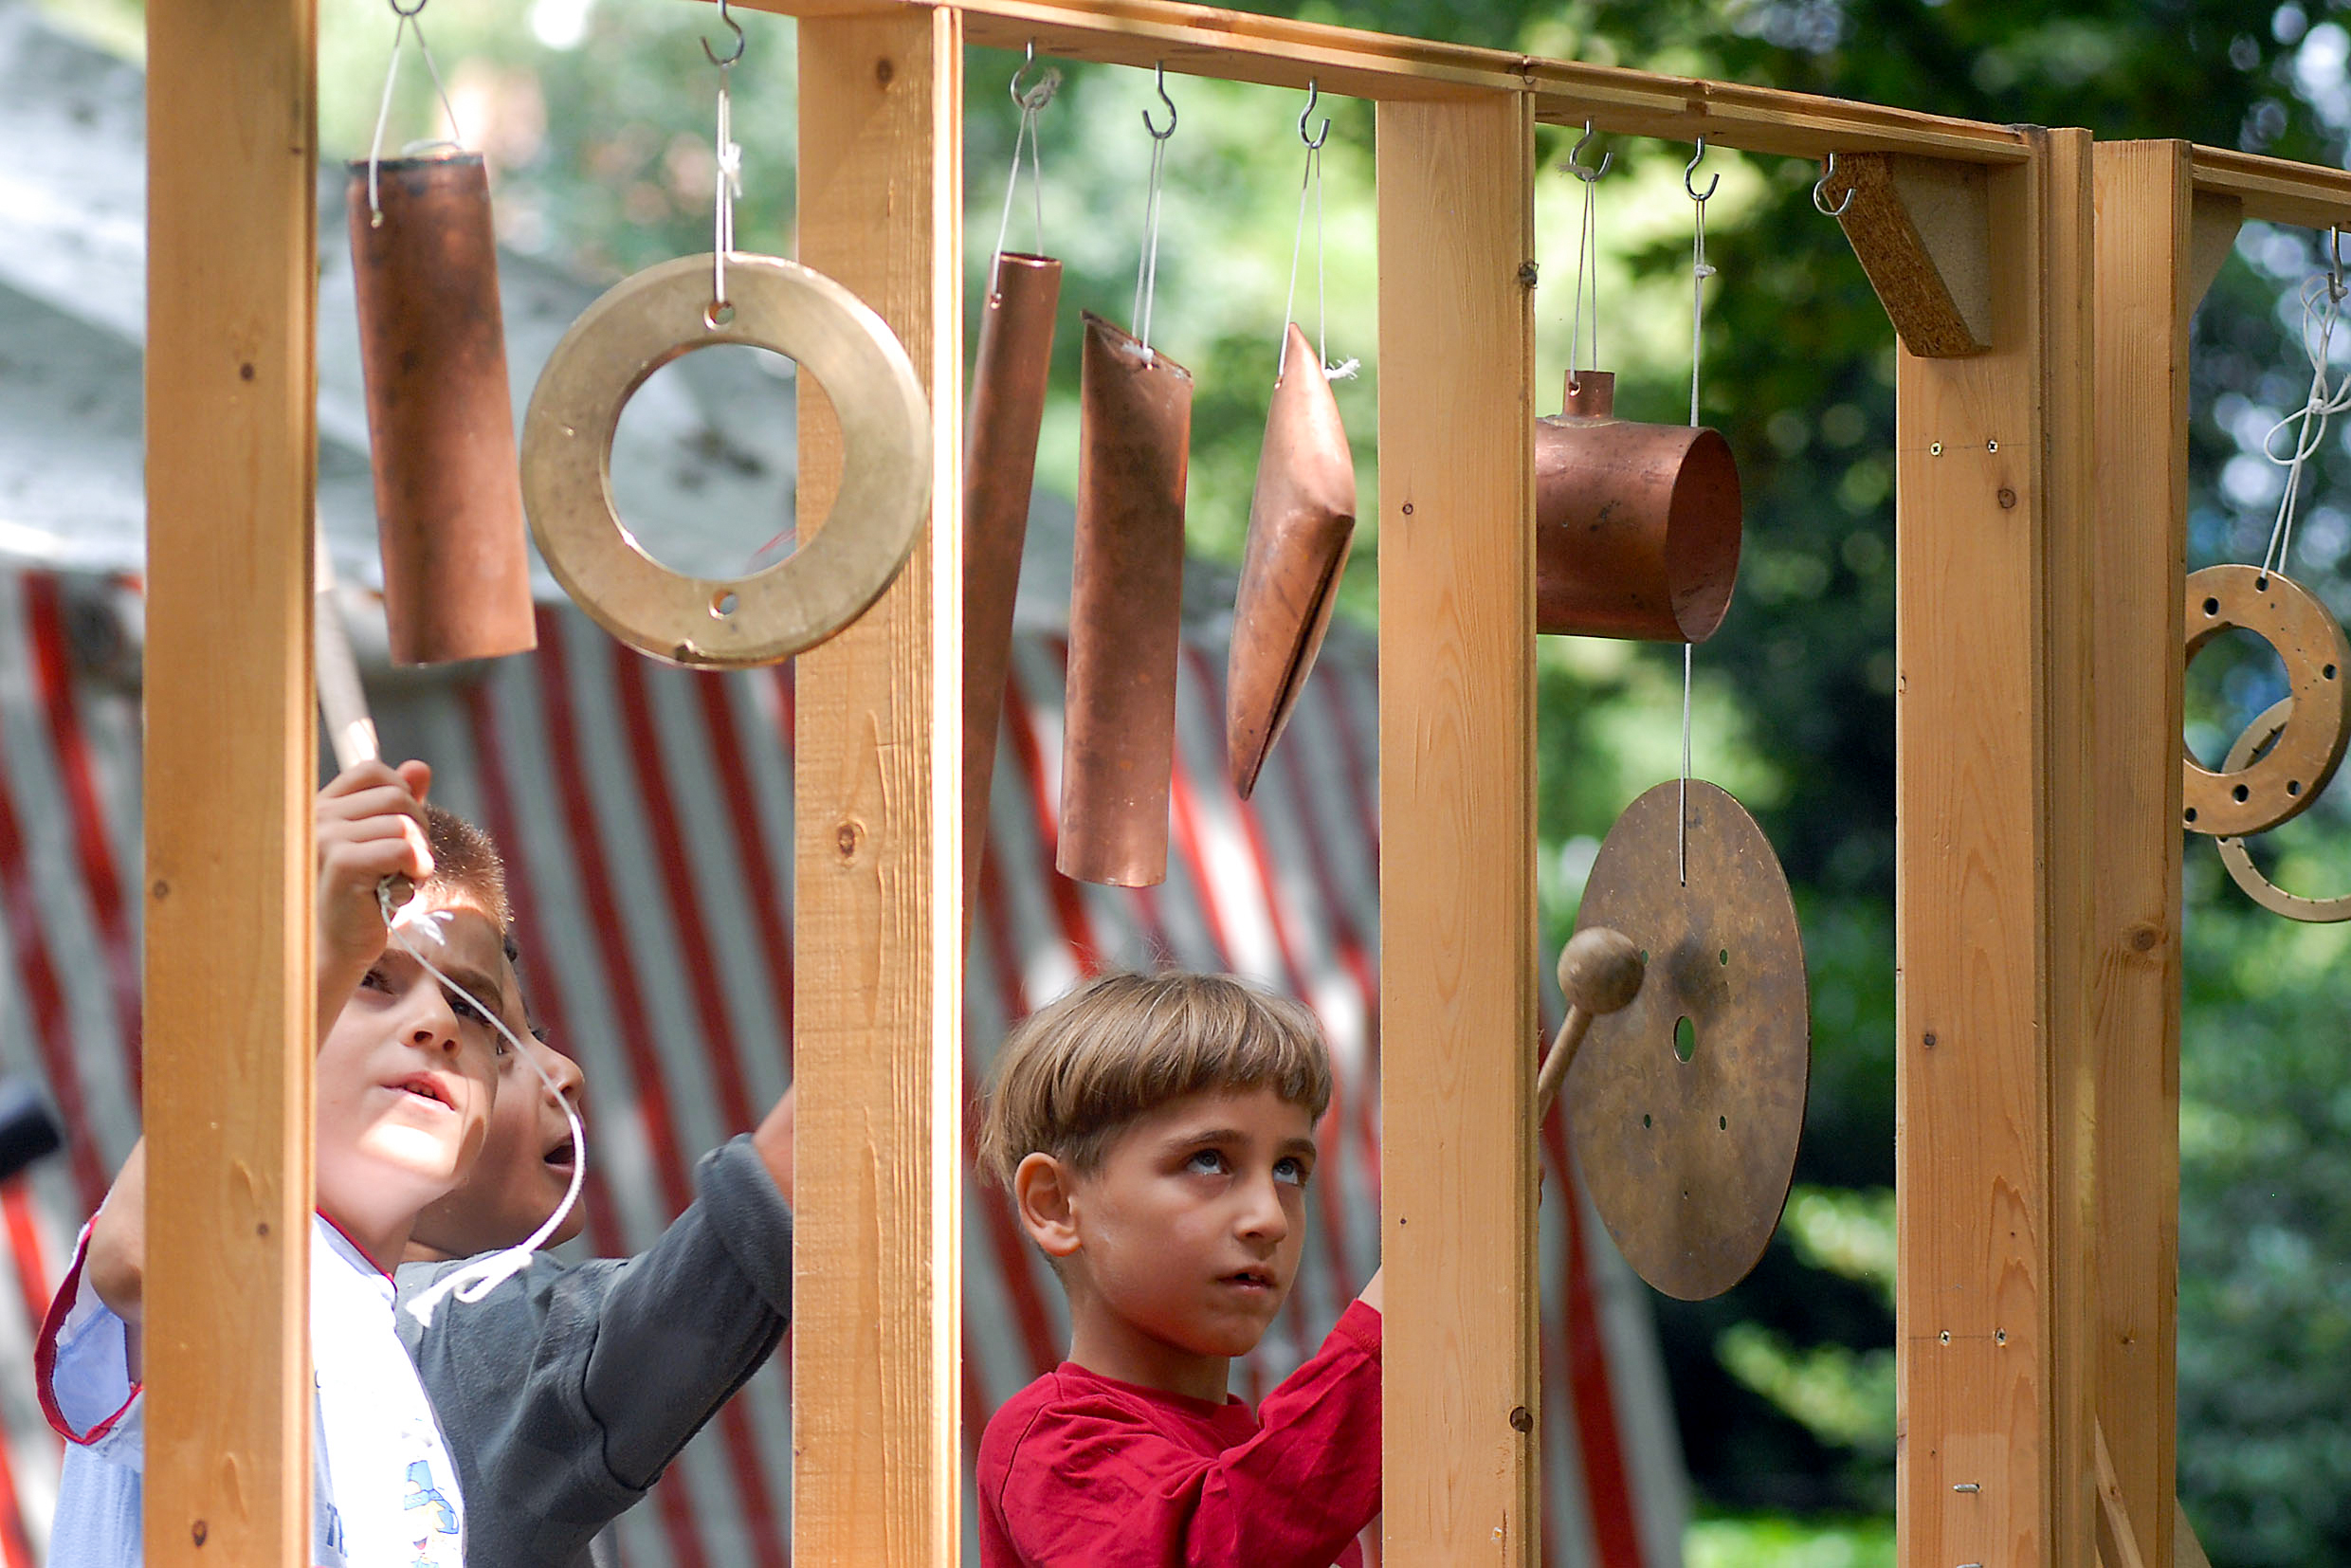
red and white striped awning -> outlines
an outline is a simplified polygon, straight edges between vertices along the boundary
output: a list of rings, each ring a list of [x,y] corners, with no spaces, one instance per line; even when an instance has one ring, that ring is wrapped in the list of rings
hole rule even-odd
[[[565,607],[541,609],[538,654],[505,661],[478,682],[384,683],[375,705],[388,754],[431,760],[435,798],[484,824],[505,848],[535,1002],[557,1044],[582,1061],[592,1091],[588,1248],[611,1254],[641,1249],[689,1198],[692,1160],[756,1118],[790,1082],[793,687],[790,667],[727,675],[681,671],[637,657]],[[1333,640],[1251,801],[1238,801],[1225,775],[1221,642],[1194,628],[1184,649],[1169,877],[1161,888],[1127,890],[1075,884],[1053,872],[1065,642],[1024,632],[1015,647],[967,988],[966,1075],[976,1085],[1008,1024],[1097,966],[1169,963],[1238,972],[1309,1002],[1329,1030],[1338,1074],[1306,1263],[1285,1321],[1246,1364],[1252,1397],[1295,1366],[1375,1267],[1378,1188],[1376,690],[1367,654]],[[66,1245],[137,1136],[138,1098],[138,707],[135,683],[105,651],[137,604],[131,585],[39,570],[0,570],[0,1070],[38,1080],[68,1124],[69,1149],[0,1191],[0,1366],[26,1369],[0,1380],[0,1568],[40,1563],[59,1453],[31,1396],[29,1344]],[[1686,1486],[1645,1295],[1571,1184],[1558,1117],[1544,1130],[1551,1182],[1542,1223],[1546,1563],[1665,1568],[1679,1561]],[[773,1568],[786,1562],[791,1476],[788,1365],[761,1371],[622,1526],[626,1556],[636,1568]],[[967,1167],[963,1402],[968,1445],[996,1404],[1060,1358],[1062,1298],[996,1193]]]

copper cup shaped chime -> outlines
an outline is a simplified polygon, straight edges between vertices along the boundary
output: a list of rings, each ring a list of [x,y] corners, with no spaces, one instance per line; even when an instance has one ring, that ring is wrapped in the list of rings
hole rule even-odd
[[[1150,885],[1164,881],[1181,609],[1184,512],[1193,378],[1189,371],[1102,319],[1086,313],[1082,365],[1080,462],[1073,572],[1058,868],[1074,879],[1121,885]]]
[[[1685,643],[1703,642],[1718,629],[1734,588],[1741,540],[1741,497],[1736,464],[1724,437],[1711,428],[1631,422],[1613,416],[1613,373],[1570,372],[1562,414],[1537,420],[1535,437],[1537,508],[1537,629],[1540,632]]]
[[[368,160],[353,160],[348,205],[358,324],[392,658],[404,665],[482,658],[529,650],[536,642],[523,509],[485,169],[480,154],[378,160],[372,205]]]
[[[1285,725],[1324,637],[1355,530],[1357,497],[1353,458],[1325,371],[1300,327],[1288,324],[1283,371],[1273,392],[1253,495],[1231,637],[1228,687],[1228,749],[1233,785],[1244,799],[1251,793],[1264,761]]]
[[[1048,382],[1061,270],[1058,259],[1001,252],[982,316],[971,393],[965,451],[964,668],[964,904],[966,932],[975,900],[1012,630],[1016,593]]]

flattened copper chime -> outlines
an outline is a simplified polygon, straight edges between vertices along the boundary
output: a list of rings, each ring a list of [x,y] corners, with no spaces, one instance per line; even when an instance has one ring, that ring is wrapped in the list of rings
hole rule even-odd
[[[1184,511],[1193,381],[1191,372],[1106,320],[1086,313],[1082,366],[1080,454],[1058,868],[1075,879],[1123,885],[1150,885],[1164,881],[1181,609]]]
[[[478,153],[378,159],[372,192],[368,159],[354,160],[349,192],[350,234],[392,658],[403,665],[482,658],[527,650],[536,644],[523,513],[485,168]]]
[[[964,803],[963,877],[966,930],[976,896],[1001,708],[1007,675],[1017,586],[1048,374],[1062,264],[1052,258],[1006,252],[997,256],[990,293],[983,310],[971,396],[965,453]]]
[[[1283,370],[1274,391],[1256,480],[1231,636],[1228,688],[1228,748],[1233,784],[1243,799],[1250,794],[1267,756],[1288,719],[1324,637],[1351,545],[1357,501],[1354,465],[1345,431],[1321,360],[1298,325],[1288,324]]]
[[[1716,631],[1727,609],[1736,578],[1741,539],[1741,496],[1736,464],[1725,439],[1712,428],[1646,424],[1614,417],[1613,372],[1570,372],[1562,414],[1537,420],[1535,438],[1537,505],[1537,629],[1540,632],[1685,643],[1703,642]]]

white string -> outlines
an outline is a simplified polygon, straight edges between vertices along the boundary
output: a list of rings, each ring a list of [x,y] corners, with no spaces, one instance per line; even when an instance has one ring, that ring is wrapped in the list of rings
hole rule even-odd
[[[2287,468],[2287,477],[2262,563],[2262,572],[2284,571],[2289,548],[2295,511],[2302,493],[2306,464],[2322,447],[2329,418],[2351,407],[2351,376],[2339,383],[2332,376],[2331,347],[2340,319],[2344,285],[2332,272],[2309,278],[2301,292],[2303,343],[2312,367],[2312,380],[2303,408],[2278,421],[2264,437],[2263,451],[2269,461]],[[2282,458],[2274,448],[2277,437],[2290,427],[2298,427],[2290,454]]]
[[[1017,184],[1022,147],[1025,139],[1029,149],[1033,172],[1032,190],[1035,205],[1036,254],[1043,255],[1041,155],[1036,119],[1042,109],[1049,103],[1061,82],[1059,71],[1048,69],[1034,85],[1015,97],[1020,112],[998,233],[992,257],[991,269],[992,287],[996,262],[1004,252]]]
[[[732,63],[719,65],[715,137],[717,173],[715,183],[714,294],[709,319],[712,325],[720,324],[721,313],[729,308],[725,284],[725,259],[735,246],[734,201],[741,195],[742,149],[732,137],[730,86]]]
[[[1689,425],[1699,426],[1704,283],[1717,272],[1705,260],[1705,196],[1696,195],[1686,172],[1686,189],[1691,190],[1694,207],[1692,368]],[[1678,810],[1677,864],[1681,885],[1687,886],[1687,793],[1691,771],[1692,746],[1691,698],[1695,646],[1686,641],[1682,724],[1682,761]],[[1702,142],[1699,156],[1704,155]]]
[[[1133,319],[1139,323],[1136,336],[1147,357],[1150,353],[1151,316],[1156,295],[1156,278],[1166,138],[1154,136],[1148,177],[1142,253],[1139,273]]]
[[[1580,368],[1597,369],[1597,256],[1595,191],[1597,174],[1588,178],[1578,172],[1577,176],[1582,183],[1583,200],[1579,227],[1576,292],[1571,309],[1570,382],[1577,382]],[[1592,355],[1588,363],[1579,361],[1578,352],[1583,343],[1582,326],[1586,297],[1586,276],[1588,264],[1591,272],[1590,290],[1591,329],[1589,346]]]
[[[439,1302],[449,1296],[469,1304],[478,1302],[529,1264],[532,1254],[552,1238],[573,1208],[582,1189],[586,1163],[584,1128],[574,1105],[563,1096],[544,1067],[499,1014],[427,957],[408,933],[422,929],[435,941],[447,945],[438,926],[448,918],[448,911],[426,911],[422,898],[412,898],[395,912],[392,900],[392,878],[378,884],[378,903],[391,939],[440,983],[458,994],[486,1019],[532,1068],[546,1090],[564,1110],[573,1142],[573,1172],[563,1201],[535,1231],[519,1245],[471,1259],[405,1304],[407,1309],[420,1323],[428,1326]]]
[[[1678,810],[1677,866],[1680,884],[1687,886],[1686,843],[1687,839],[1687,792],[1691,775],[1691,681],[1694,645],[1686,642],[1684,646],[1685,657],[1682,730],[1682,757]]]
[[[1700,424],[1700,392],[1704,311],[1704,283],[1717,272],[1705,260],[1705,197],[1694,200],[1695,213],[1693,243],[1693,315],[1691,401],[1690,425],[1694,428]]]
[[[382,220],[379,198],[378,171],[382,145],[399,66],[402,35],[412,30],[432,80],[449,127],[449,137],[445,143],[425,142],[410,145],[417,148],[437,145],[463,146],[463,140],[455,113],[421,27],[421,5],[413,11],[401,11],[394,6],[397,18],[378,115],[371,143],[368,164],[368,189],[372,227],[380,227]]]

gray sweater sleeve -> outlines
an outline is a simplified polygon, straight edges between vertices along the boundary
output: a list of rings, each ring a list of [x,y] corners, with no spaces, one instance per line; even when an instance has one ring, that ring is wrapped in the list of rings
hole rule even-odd
[[[698,1170],[699,1197],[646,1253],[570,1267],[543,1256],[478,1303],[445,1300],[428,1328],[401,1310],[397,1322],[455,1457],[466,1503],[467,1559],[485,1568],[588,1568],[591,1541],[608,1522],[639,1500],[681,1449],[773,1352],[790,1318],[792,1215],[746,1136],[707,1156]],[[459,1265],[405,1265],[396,1275],[403,1301]]]

